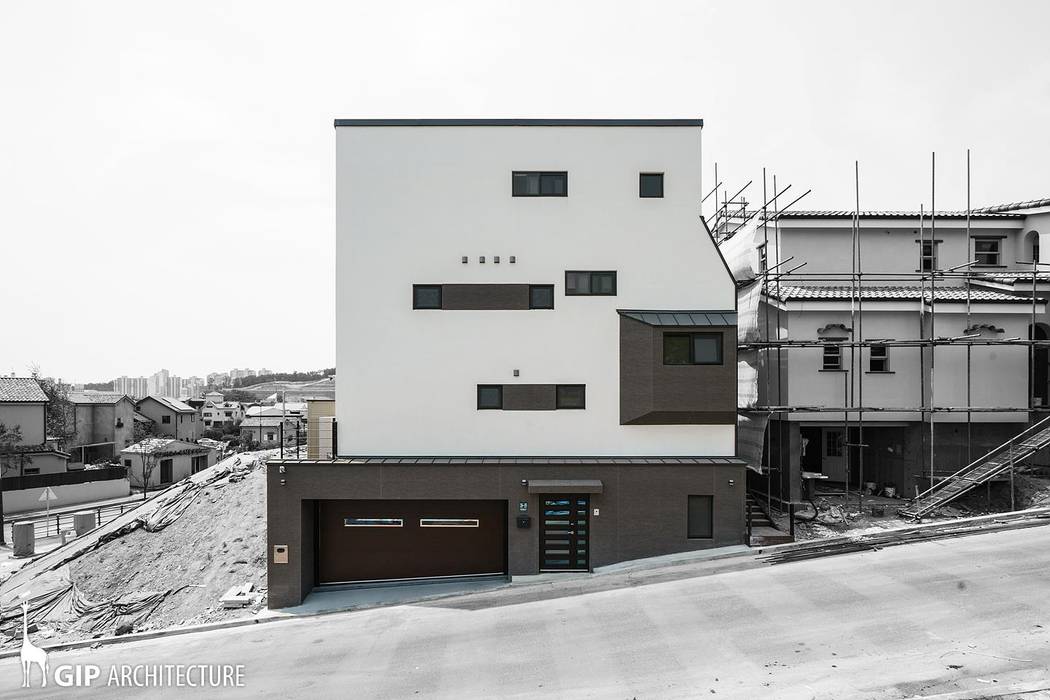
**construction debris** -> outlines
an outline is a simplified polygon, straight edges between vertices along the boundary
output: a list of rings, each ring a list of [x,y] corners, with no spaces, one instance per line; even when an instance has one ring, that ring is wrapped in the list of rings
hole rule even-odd
[[[220,600],[224,608],[242,608],[252,603],[254,598],[251,594],[254,587],[254,583],[249,582],[230,588]]]

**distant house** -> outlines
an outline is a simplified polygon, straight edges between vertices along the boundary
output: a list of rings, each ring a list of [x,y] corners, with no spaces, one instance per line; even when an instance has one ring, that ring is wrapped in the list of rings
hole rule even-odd
[[[249,407],[246,411],[246,417],[270,417],[301,418],[305,421],[308,416],[308,404],[305,402],[278,402],[271,405],[261,405]]]
[[[133,486],[141,488],[145,482],[148,487],[171,484],[215,464],[217,460],[218,451],[211,447],[176,439],[153,437],[124,448],[121,453],[122,464],[127,468],[129,480]]]
[[[131,398],[120,392],[87,391],[70,393],[68,397],[73,406],[73,422],[75,434],[64,443],[71,455],[70,462],[78,466],[118,457],[121,450],[133,442],[136,405]]]
[[[54,445],[46,440],[46,413],[48,398],[36,380],[31,378],[0,377],[0,423],[8,432],[19,431],[20,440],[0,445],[0,472],[6,477],[58,473],[67,471],[69,455],[56,449]]]
[[[298,429],[298,437],[305,437],[305,425],[297,418],[287,418],[283,419],[279,416],[263,416],[245,418],[240,425],[240,432],[242,439],[249,439],[263,447],[279,446],[281,443],[283,433],[284,444],[295,444]]]
[[[137,402],[137,411],[153,421],[157,435],[190,441],[196,441],[201,435],[201,423],[198,419],[196,410],[185,403],[168,397],[149,396]]]
[[[245,419],[245,408],[238,402],[221,400],[221,393],[219,401],[206,400],[201,410],[201,414],[204,430],[224,430],[231,431]]]

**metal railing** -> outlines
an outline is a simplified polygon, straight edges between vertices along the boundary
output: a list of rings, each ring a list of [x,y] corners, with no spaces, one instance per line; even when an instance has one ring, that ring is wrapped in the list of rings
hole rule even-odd
[[[74,514],[89,511],[94,512],[96,516],[96,527],[100,527],[140,505],[141,500],[104,506],[86,506],[45,516],[39,516],[28,518],[19,518],[16,514],[5,517],[5,538],[7,542],[13,541],[12,534],[12,524],[29,522],[33,524],[35,539],[40,539],[59,535],[63,530],[70,531],[74,529]]]

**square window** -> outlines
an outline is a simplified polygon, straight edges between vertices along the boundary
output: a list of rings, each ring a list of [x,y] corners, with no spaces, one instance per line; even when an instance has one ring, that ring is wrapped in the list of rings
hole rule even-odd
[[[663,173],[640,173],[639,182],[639,196],[642,198],[662,198],[664,194],[663,180],[664,176]]]
[[[554,309],[554,289],[553,285],[530,285],[529,290],[529,309]]]
[[[171,422],[171,416],[169,415],[163,415],[161,419],[162,424],[170,424]]]
[[[566,295],[589,295],[591,292],[591,277],[590,273],[584,272],[566,272]]]
[[[692,335],[693,364],[722,364],[722,334],[718,333],[697,333]]]
[[[874,345],[870,347],[869,372],[889,372],[889,366],[888,347],[884,345]]]
[[[557,385],[556,390],[556,409],[581,409],[585,408],[585,385]]]
[[[825,345],[823,348],[823,359],[822,370],[842,370],[841,346],[835,345]]]
[[[689,334],[676,334],[668,333],[664,335],[664,365],[686,365],[691,364],[691,340]]]
[[[594,272],[591,281],[592,294],[599,295],[614,295],[616,292],[616,272]]]
[[[688,495],[687,537],[691,539],[709,539],[713,537],[713,496],[707,495]]]
[[[503,403],[502,391],[503,389],[502,385],[478,385],[477,390],[477,407],[479,410],[484,409],[502,409]]]
[[[986,266],[999,266],[1001,259],[1000,249],[1001,245],[1001,239],[995,238],[976,238],[974,241],[974,248],[976,264]]]
[[[413,285],[413,309],[441,309],[442,305],[442,289],[441,285]]]

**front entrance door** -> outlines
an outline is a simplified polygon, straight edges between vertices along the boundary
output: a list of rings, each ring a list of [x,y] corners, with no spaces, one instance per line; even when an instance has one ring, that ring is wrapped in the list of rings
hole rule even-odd
[[[542,507],[540,554],[540,570],[545,571],[589,571],[589,495],[546,495],[541,499]]]
[[[846,482],[845,433],[842,428],[823,428],[822,463],[822,471],[831,481]]]

